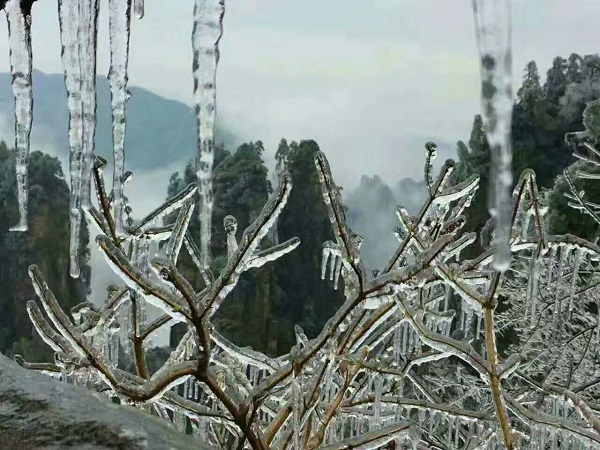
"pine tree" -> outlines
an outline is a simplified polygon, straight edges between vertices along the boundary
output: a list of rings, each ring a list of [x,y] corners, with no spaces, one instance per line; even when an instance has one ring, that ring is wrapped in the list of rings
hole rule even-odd
[[[560,98],[564,95],[567,84],[567,77],[566,73],[567,67],[567,61],[559,56],[554,58],[552,66],[547,72],[546,81],[544,85],[544,94],[548,101],[555,105],[558,105]]]
[[[522,85],[517,94],[517,102],[523,104],[528,105],[538,101],[543,97],[543,92],[540,83],[540,77],[538,71],[537,65],[535,61],[530,61],[526,66]]]
[[[285,138],[282,138],[278,146],[278,148],[275,154],[276,166],[276,172],[281,173],[285,168],[287,164],[288,156],[289,156],[290,148]]]

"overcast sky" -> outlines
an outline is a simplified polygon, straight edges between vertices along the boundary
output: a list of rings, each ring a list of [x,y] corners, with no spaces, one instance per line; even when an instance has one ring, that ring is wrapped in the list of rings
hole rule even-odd
[[[218,112],[220,122],[244,140],[263,140],[271,157],[279,139],[315,139],[329,156],[339,183],[351,187],[362,174],[379,174],[390,184],[405,176],[420,177],[425,139],[454,144],[459,139],[467,139],[473,115],[479,111],[479,73],[470,0],[226,0],[225,30],[221,45],[221,57],[218,73]],[[160,1],[146,0],[146,17],[133,21],[130,83],[190,104],[192,100],[191,52],[192,0]],[[600,3],[596,0],[513,0],[514,74],[517,81],[527,60],[536,59],[543,74],[555,55],[598,52],[597,25],[600,21]],[[40,0],[33,7],[34,68],[50,73],[61,72],[56,0]],[[102,14],[100,18],[99,74],[108,73],[107,0],[102,0]],[[3,37],[0,41],[0,70],[8,70],[8,49]],[[0,36],[6,36],[5,20],[0,20]]]

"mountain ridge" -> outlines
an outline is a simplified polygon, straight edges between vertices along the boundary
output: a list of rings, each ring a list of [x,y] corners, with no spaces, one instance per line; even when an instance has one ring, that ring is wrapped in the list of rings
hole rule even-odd
[[[196,152],[196,115],[191,107],[181,102],[161,96],[141,87],[131,86],[129,90],[131,95],[127,107],[126,170],[143,171],[163,167],[166,162],[185,161],[192,159]],[[45,152],[54,154],[65,161],[69,156],[68,137],[68,118],[67,97],[63,74],[48,74],[34,69],[33,78],[34,102],[34,115],[32,133],[32,150],[41,147]],[[112,143],[110,95],[110,88],[106,76],[97,76],[97,106],[96,154],[112,161]],[[0,115],[7,114],[8,131],[9,135],[0,137],[9,142],[13,132],[13,96],[11,86],[11,75],[7,73],[0,73]],[[217,122],[215,135],[217,143],[221,143],[228,147],[233,147],[236,142],[235,136]]]

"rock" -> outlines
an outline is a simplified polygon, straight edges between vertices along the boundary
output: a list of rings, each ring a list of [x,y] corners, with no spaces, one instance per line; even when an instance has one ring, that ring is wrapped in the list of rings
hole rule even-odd
[[[72,450],[86,450],[115,449],[132,450],[145,449],[149,450],[208,449],[192,437],[182,434],[162,420],[129,406],[121,406],[98,394],[60,382],[41,374],[23,368],[11,360],[0,354],[0,449],[22,450],[37,449],[50,450],[68,448]]]

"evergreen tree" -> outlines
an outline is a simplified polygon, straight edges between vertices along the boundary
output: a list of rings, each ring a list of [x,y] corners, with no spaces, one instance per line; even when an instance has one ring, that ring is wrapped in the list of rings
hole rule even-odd
[[[540,77],[538,71],[537,65],[535,61],[530,61],[526,66],[522,85],[517,94],[517,102],[526,105],[530,105],[542,99],[543,93],[540,83]]]
[[[478,114],[474,118],[471,132],[468,147],[461,140],[457,143],[459,159],[458,166],[455,171],[455,182],[460,182],[467,178],[473,174],[479,174],[480,178],[479,188],[476,192],[471,204],[465,231],[472,231],[479,232],[489,218],[487,197],[489,184],[489,173],[491,160],[490,147],[486,137],[482,116]],[[466,250],[471,253],[466,256],[471,256],[479,251],[478,245],[473,245]]]
[[[582,81],[581,68],[581,64],[583,59],[579,54],[573,53],[569,56],[568,60],[566,72],[567,84],[577,84]]]
[[[275,155],[276,165],[276,172],[281,173],[286,166],[290,150],[290,148],[285,138],[282,138],[279,144]]]
[[[567,60],[559,56],[554,58],[552,66],[547,72],[546,81],[544,85],[544,92],[546,99],[554,105],[558,105],[560,99],[565,93],[567,85],[567,77],[566,73],[567,67]]]
[[[567,72],[567,77],[569,81],[565,94],[561,100],[561,113],[564,119],[569,122],[570,127],[575,129],[569,131],[575,131],[576,127],[581,127],[581,117],[587,103],[600,98],[600,56],[596,55],[587,55],[582,58],[578,56],[577,72],[570,75]]]
[[[223,218],[229,214],[236,218],[238,225],[237,239],[240,240],[243,230],[253,222],[267,200],[272,188],[262,156],[265,149],[261,141],[243,144],[232,155],[222,147],[216,154],[213,181],[214,190],[213,227],[211,249],[214,256],[212,271],[217,274],[227,264],[226,235],[223,226]],[[282,295],[272,270],[267,267],[257,271],[250,271],[243,274],[236,288],[219,310],[214,322],[226,337],[241,346],[249,345],[258,350],[273,354],[277,352],[278,332],[271,310],[273,305]],[[181,177],[178,172],[171,176],[168,192],[168,196],[173,196],[190,183],[195,182],[195,174],[190,162]],[[204,283],[188,255],[184,254],[180,259],[180,270],[187,278],[195,281],[196,287],[200,288]],[[197,214],[193,214],[189,231],[197,237],[199,229]],[[171,338],[171,342],[177,342],[180,337],[181,327],[175,326]],[[172,223],[176,217],[168,217],[167,222]],[[256,331],[248,334],[249,328]]]
[[[318,144],[310,139],[299,143],[291,143],[286,169],[290,172],[293,182],[293,188],[286,208],[281,214],[278,228],[280,240],[296,236],[300,238],[301,243],[298,249],[286,256],[286,262],[277,266],[278,283],[285,292],[285,299],[277,306],[276,314],[280,321],[280,325],[291,331],[294,324],[300,325],[309,337],[315,336],[343,301],[342,293],[334,290],[330,284],[321,280],[320,271],[322,252],[322,243],[333,238],[330,221],[325,207],[314,161],[315,152],[319,151]],[[295,339],[290,332],[287,341],[281,342],[281,351],[288,351],[291,345],[295,344]]]

